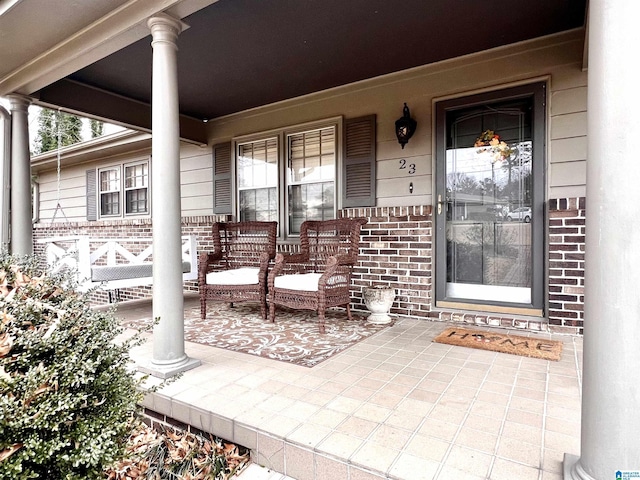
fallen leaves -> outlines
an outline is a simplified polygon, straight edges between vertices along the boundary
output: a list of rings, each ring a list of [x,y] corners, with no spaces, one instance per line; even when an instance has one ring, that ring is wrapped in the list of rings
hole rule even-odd
[[[0,358],[5,357],[11,350],[13,344],[13,340],[11,336],[7,333],[0,333]]]
[[[169,427],[165,427],[158,431],[140,423],[131,433],[127,448],[128,458],[124,459],[107,472],[107,479],[115,480],[179,478],[187,480],[202,480],[206,479],[229,480],[249,462],[249,451],[242,451],[237,445],[212,437],[208,439],[198,435]]]

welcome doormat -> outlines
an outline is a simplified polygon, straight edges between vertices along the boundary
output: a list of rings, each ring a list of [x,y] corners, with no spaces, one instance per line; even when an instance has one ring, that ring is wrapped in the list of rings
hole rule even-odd
[[[558,361],[560,358],[562,350],[562,342],[551,340],[489,332],[489,331],[470,330],[462,328],[452,327],[445,330],[434,338],[434,342],[453,345],[486,350],[543,359]]]
[[[349,321],[345,310],[327,310],[325,320],[326,334],[319,334],[317,312],[305,310],[293,310],[277,306],[275,324],[261,318],[259,305],[255,303],[237,303],[232,309],[227,303],[215,302],[208,302],[206,320],[200,319],[200,306],[185,307],[185,340],[192,342],[287,362],[306,367],[312,367],[336,354],[341,352],[391,325],[380,325],[367,323],[365,316],[353,315],[353,320]],[[151,311],[148,316],[127,319],[124,311],[115,314],[123,318],[122,323],[124,327],[137,329],[151,323]]]

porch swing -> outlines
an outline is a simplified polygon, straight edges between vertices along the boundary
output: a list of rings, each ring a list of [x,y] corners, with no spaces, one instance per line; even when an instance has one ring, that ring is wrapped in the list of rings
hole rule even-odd
[[[37,242],[44,245],[45,256],[48,265],[56,272],[66,269],[75,272],[80,291],[87,291],[96,287],[109,291],[109,298],[119,298],[118,289],[151,285],[153,281],[153,264],[151,260],[153,250],[152,237],[122,238],[95,238],[85,234],[80,234],[71,224],[61,204],[61,145],[60,110],[58,110],[57,181],[57,202],[50,224],[50,228],[60,224],[67,225],[70,235],[56,236],[42,239]],[[182,265],[183,281],[197,281],[197,239],[195,235],[187,235],[181,238]],[[56,216],[62,214],[63,222],[56,222]]]

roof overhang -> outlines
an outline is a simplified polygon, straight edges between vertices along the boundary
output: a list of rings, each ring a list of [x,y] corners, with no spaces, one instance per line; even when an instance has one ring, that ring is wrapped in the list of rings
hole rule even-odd
[[[99,160],[103,160],[125,154],[129,155],[133,152],[138,151],[148,154],[151,148],[151,134],[132,130],[125,130],[54,150],[45,153],[33,156],[31,160],[32,173],[36,174],[42,171],[55,170],[58,166],[62,167]]]

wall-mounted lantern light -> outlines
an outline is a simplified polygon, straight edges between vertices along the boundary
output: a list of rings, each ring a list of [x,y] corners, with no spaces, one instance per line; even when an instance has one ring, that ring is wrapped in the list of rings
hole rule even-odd
[[[411,118],[409,109],[406,103],[404,103],[403,116],[395,122],[396,136],[403,149],[405,145],[412,136],[414,134],[417,124],[415,120]]]

